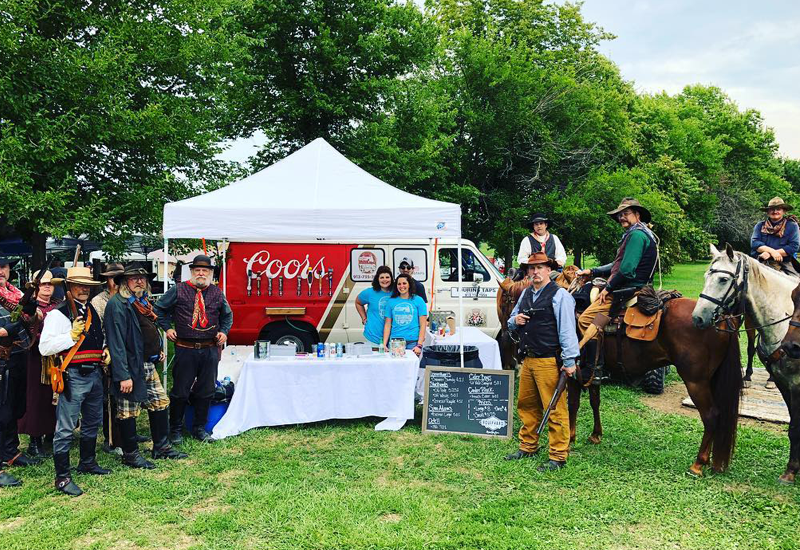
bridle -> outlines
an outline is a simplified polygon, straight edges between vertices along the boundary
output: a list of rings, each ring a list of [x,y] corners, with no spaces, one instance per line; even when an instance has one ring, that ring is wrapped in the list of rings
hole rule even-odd
[[[699,294],[699,299],[703,299],[710,302],[716,306],[712,314],[713,323],[716,324],[722,315],[733,317],[738,317],[743,315],[743,302],[741,298],[747,291],[749,270],[749,265],[744,257],[740,257],[736,265],[735,273],[725,269],[716,269],[710,268],[707,273],[712,274],[719,273],[728,275],[732,277],[732,282],[721,299],[702,293]],[[742,279],[741,284],[738,280],[741,273]]]

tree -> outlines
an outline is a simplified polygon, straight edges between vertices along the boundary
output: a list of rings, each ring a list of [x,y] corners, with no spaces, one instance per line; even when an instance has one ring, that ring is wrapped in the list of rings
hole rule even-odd
[[[163,202],[180,199],[222,182],[224,164],[212,160],[222,135],[219,129],[225,108],[223,91],[229,82],[230,64],[239,53],[239,43],[229,34],[225,16],[230,2],[206,0],[104,0],[60,0],[44,3],[33,0],[8,0],[0,16],[0,191],[4,197],[0,210],[3,219],[34,245],[34,266],[43,261],[45,236],[84,235],[103,241],[105,249],[118,253],[133,234],[159,234]]]

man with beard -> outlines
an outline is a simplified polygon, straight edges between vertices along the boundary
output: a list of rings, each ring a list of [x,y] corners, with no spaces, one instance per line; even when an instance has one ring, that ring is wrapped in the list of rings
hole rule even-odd
[[[10,466],[26,466],[39,463],[39,459],[31,459],[19,451],[18,420],[24,415],[26,408],[27,366],[27,350],[30,342],[29,335],[23,322],[32,323],[31,315],[35,315],[36,302],[32,301],[29,310],[22,320],[12,321],[11,314],[17,307],[22,296],[22,292],[9,282],[13,262],[6,258],[0,258],[0,323],[0,464],[0,487],[20,485],[20,481],[2,470],[2,464]]]
[[[156,466],[142,457],[138,450],[136,428],[136,420],[142,407],[148,410],[153,443],[152,458],[157,459],[165,458],[176,459],[187,458],[186,454],[175,451],[169,443],[169,425],[167,408],[170,403],[154,365],[163,361],[162,342],[156,323],[157,318],[149,299],[150,288],[148,271],[137,263],[126,267],[123,273],[115,279],[120,289],[107,303],[104,325],[112,361],[111,376],[113,389],[117,402],[117,418],[122,437],[123,463],[134,468],[152,469]]]
[[[594,302],[582,312],[578,320],[578,326],[582,335],[580,347],[584,349],[585,358],[584,365],[595,368],[595,379],[599,381],[604,377],[602,369],[604,353],[597,353],[597,332],[603,328],[598,323],[598,314],[602,314],[600,318],[615,314],[621,305],[639,289],[652,281],[658,258],[658,240],[647,225],[651,220],[651,213],[634,198],[624,198],[617,208],[607,213],[613,219],[618,222],[624,231],[615,260],[611,263],[600,267],[579,271],[578,275],[607,278],[607,284]]]
[[[191,435],[200,441],[207,441],[210,434],[205,430],[210,404],[214,393],[221,348],[225,343],[233,322],[233,313],[222,291],[216,286],[211,284],[214,268],[209,257],[205,255],[197,255],[190,265],[191,279],[169,289],[154,307],[158,326],[165,330],[167,338],[175,343],[175,360],[173,374],[173,386],[170,392],[170,438],[175,445],[182,442],[183,419],[186,405],[191,389],[194,408],[194,424]],[[175,328],[171,328],[174,320]]]
[[[104,336],[98,314],[89,302],[90,288],[102,284],[93,279],[87,267],[72,267],[67,270],[66,282],[69,290],[68,299],[45,317],[39,344],[39,350],[42,356],[61,355],[64,378],[64,392],[59,396],[56,412],[56,425],[53,448],[56,476],[55,489],[72,496],[82,495],[83,491],[73,482],[70,474],[69,453],[72,437],[80,415],[81,420],[80,461],[76,472],[98,475],[110,474],[109,470],[101,468],[96,461],[96,437],[102,421],[103,393],[102,366],[109,361],[107,351],[103,350]]]

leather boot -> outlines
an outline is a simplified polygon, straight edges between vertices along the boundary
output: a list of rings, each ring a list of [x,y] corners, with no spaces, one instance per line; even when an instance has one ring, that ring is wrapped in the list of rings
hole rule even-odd
[[[18,486],[22,484],[20,480],[12,476],[5,471],[0,469],[0,488]]]
[[[184,416],[186,404],[185,400],[170,397],[169,422],[169,437],[173,445],[180,445],[183,441],[182,435],[184,423]]]
[[[29,445],[27,450],[27,454],[31,457],[35,458],[40,459],[46,458],[50,456],[45,450],[44,445],[44,436],[31,436]]]
[[[211,399],[193,399],[194,411],[193,424],[191,432],[192,437],[200,441],[206,442],[210,442],[210,433],[206,431],[205,427],[207,422]]]
[[[36,458],[28,457],[23,452],[19,452],[6,462],[8,466],[28,466],[37,465],[41,463],[41,459],[37,457]]]
[[[123,454],[122,461],[125,465],[133,468],[154,469],[155,465],[142,457],[138,449],[138,444],[136,440],[136,418],[127,418],[122,420],[117,420],[122,440],[122,445]]]
[[[168,411],[165,409],[157,411],[148,411],[153,444],[152,457],[155,459],[183,459],[189,456],[185,453],[179,452],[172,448],[168,437],[169,431]]]
[[[96,438],[80,438],[80,462],[76,469],[77,472],[82,473],[86,473],[96,475],[106,475],[111,473],[110,470],[100,467],[96,460]]]
[[[69,453],[58,453],[54,455],[55,470],[56,474],[55,483],[55,488],[59,491],[72,496],[78,496],[84,493],[72,480],[70,474]]]

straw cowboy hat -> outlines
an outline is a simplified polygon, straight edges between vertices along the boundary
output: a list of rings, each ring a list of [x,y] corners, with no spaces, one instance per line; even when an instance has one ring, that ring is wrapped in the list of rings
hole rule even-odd
[[[531,255],[530,255],[526,262],[520,264],[520,269],[525,270],[530,266],[542,264],[547,265],[553,269],[557,269],[558,265],[554,258],[550,258],[543,252],[537,252]]]
[[[69,283],[91,286],[98,286],[103,283],[93,279],[90,269],[87,267],[82,266],[80,267],[72,267],[68,268],[67,273],[66,282]]]
[[[631,209],[639,212],[641,221],[646,224],[651,221],[651,215],[649,211],[639,203],[639,201],[633,198],[625,197],[621,202],[616,209],[615,209],[606,213],[615,221],[617,221],[617,215],[621,212],[627,209]]]
[[[52,272],[48,270],[42,275],[42,277],[39,284],[48,284],[55,285],[59,284],[63,282],[63,278],[57,278],[53,277]],[[33,280],[26,283],[26,288],[31,288],[33,285],[33,281],[39,276],[40,270],[33,273]]]
[[[792,210],[794,208],[790,205],[785,203],[781,197],[775,197],[771,199],[766,207],[761,209],[766,212],[774,208],[780,208],[787,212]]]

